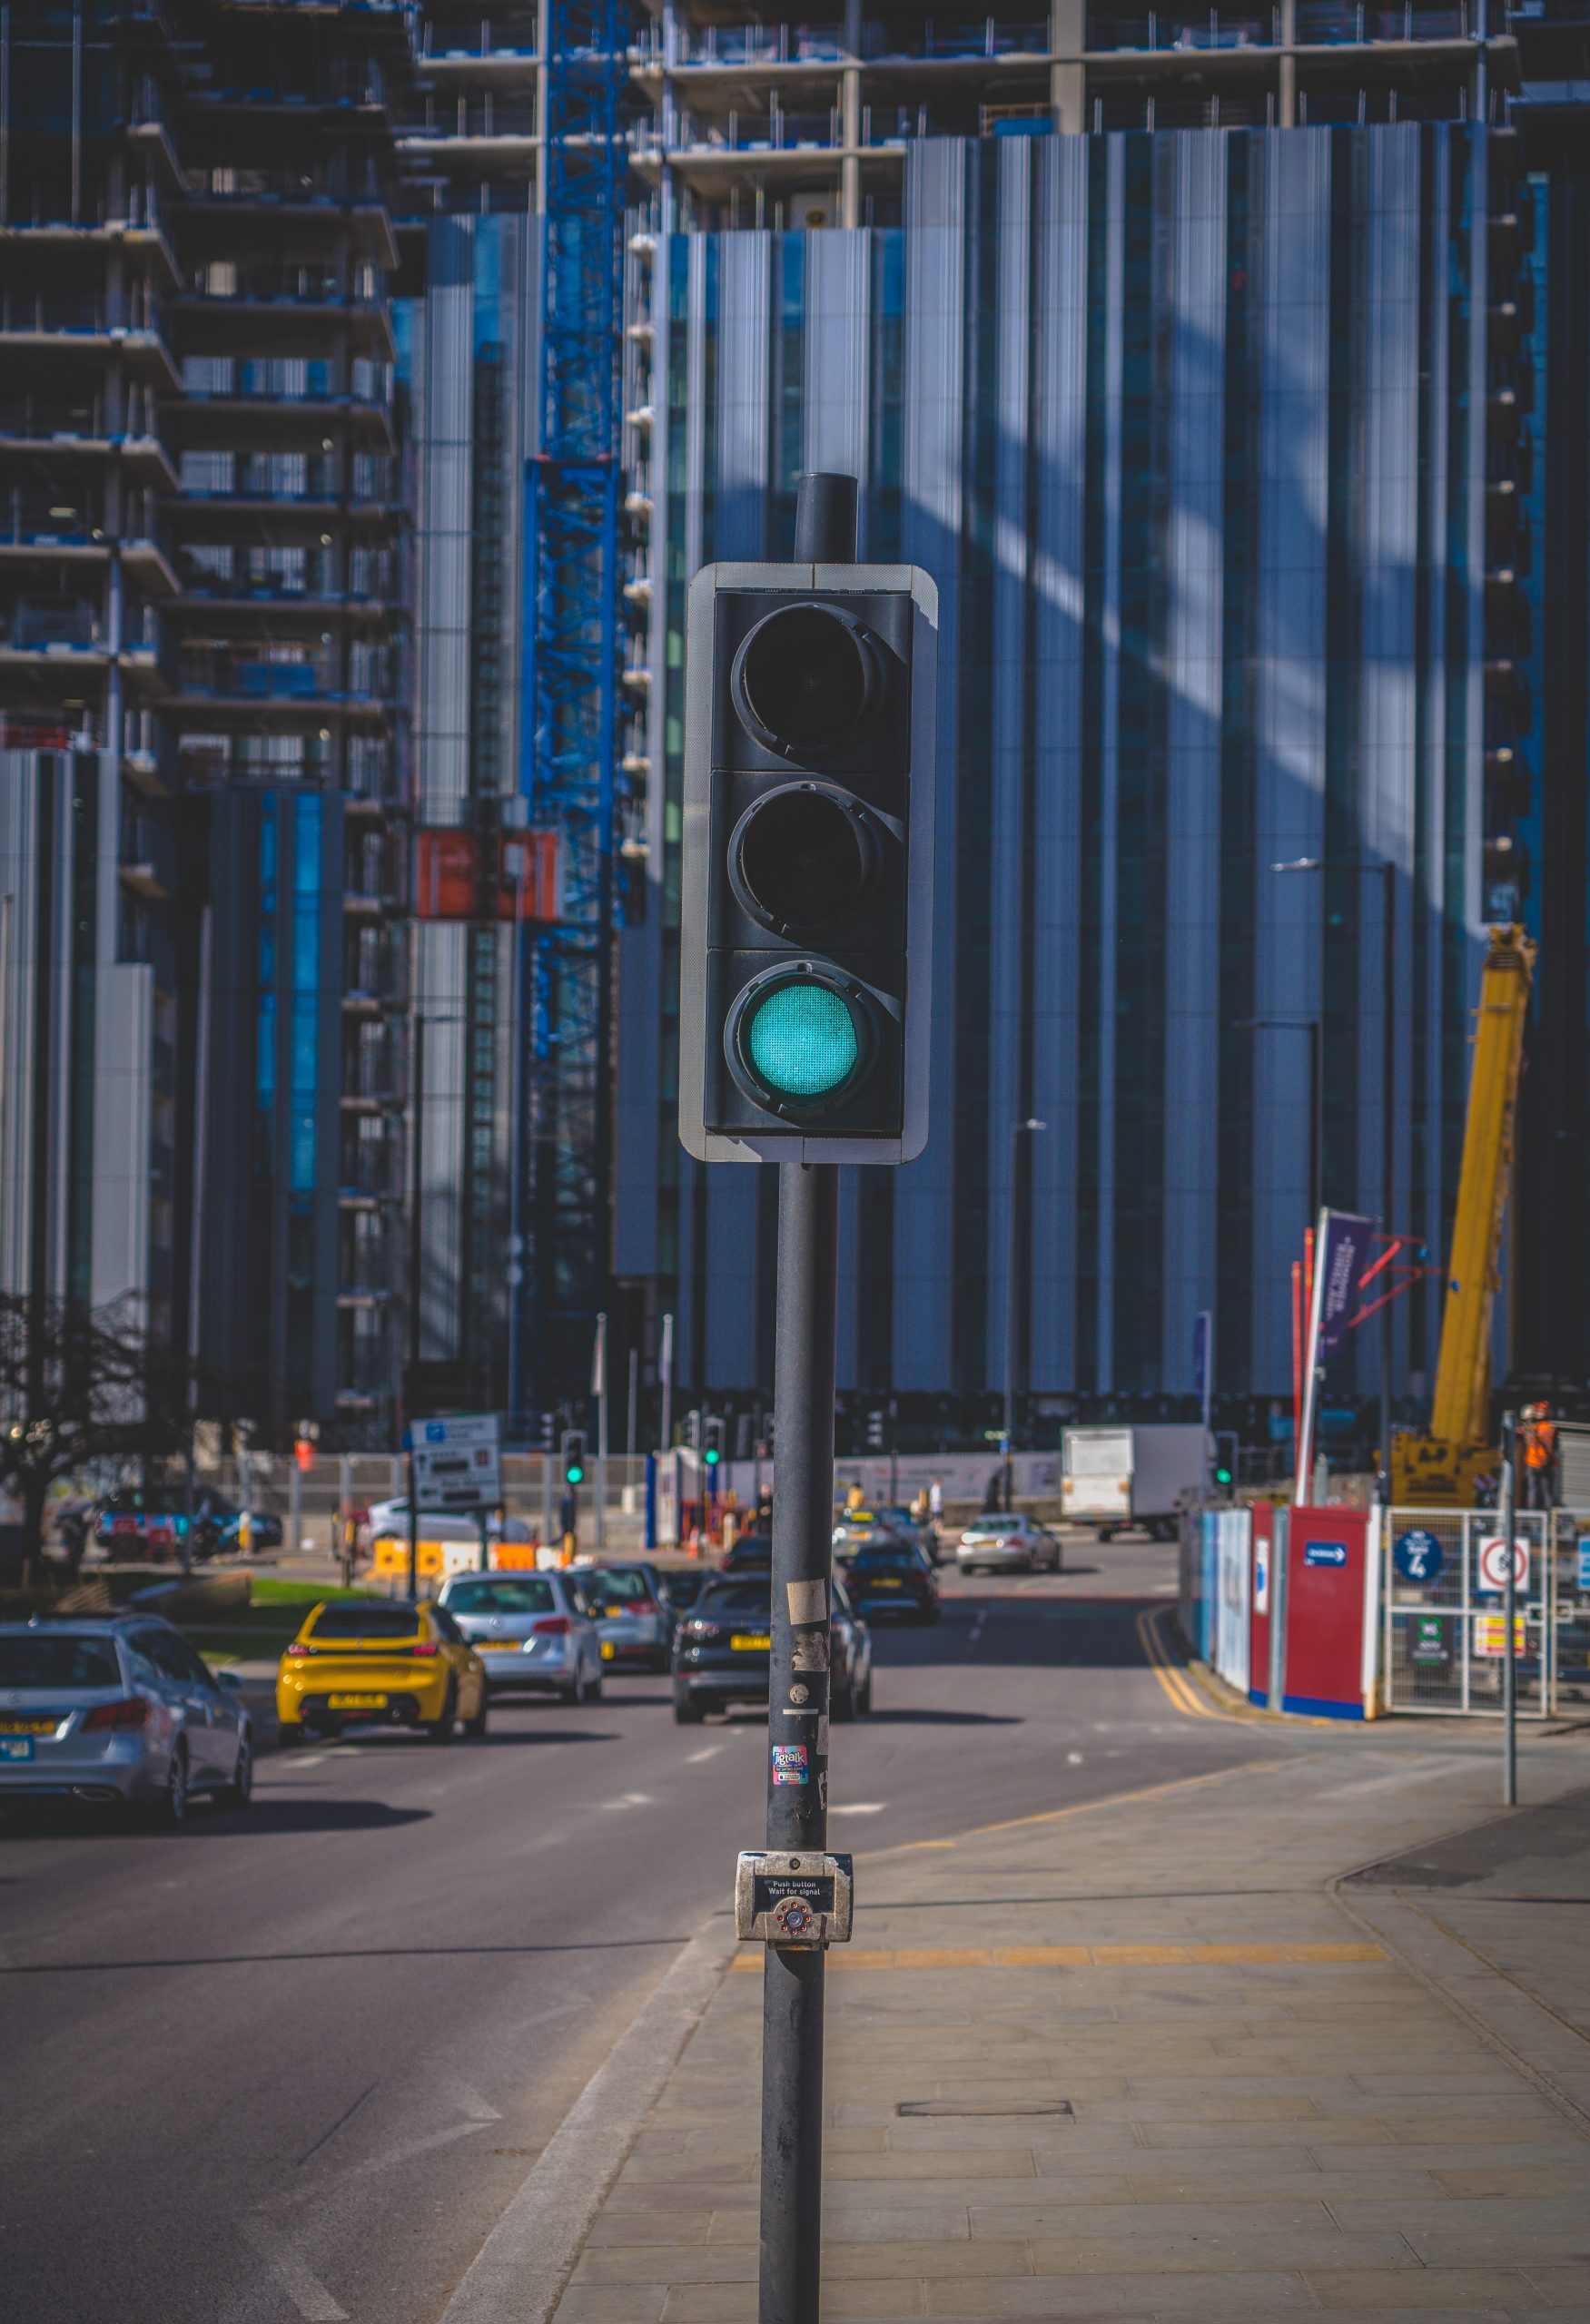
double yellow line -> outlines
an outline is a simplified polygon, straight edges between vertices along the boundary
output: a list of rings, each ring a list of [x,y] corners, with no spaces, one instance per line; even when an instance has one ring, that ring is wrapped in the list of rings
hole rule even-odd
[[[1183,1714],[1233,1724],[1204,1699],[1181,1669],[1159,1627],[1169,1609],[1156,1607],[1138,1613],[1135,1625],[1147,1661],[1172,1706]]]

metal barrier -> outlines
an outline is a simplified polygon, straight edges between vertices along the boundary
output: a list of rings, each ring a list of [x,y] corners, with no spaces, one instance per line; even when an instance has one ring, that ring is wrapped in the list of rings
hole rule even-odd
[[[1386,1707],[1394,1713],[1500,1716],[1505,1627],[1500,1591],[1487,1587],[1486,1545],[1500,1543],[1495,1511],[1395,1509],[1388,1512],[1388,1554],[1384,1558],[1382,1665]],[[1515,1540],[1528,1548],[1529,1573],[1516,1598],[1516,1704],[1520,1717],[1549,1717],[1565,1681],[1559,1633],[1563,1555],[1554,1521],[1565,1512],[1519,1512],[1516,1515]],[[1575,1688],[1590,1696],[1590,1587],[1577,1588],[1570,1660]]]
[[[1552,1541],[1550,1585],[1554,1598],[1552,1630],[1553,1706],[1590,1701],[1590,1512],[1555,1510],[1550,1512]]]

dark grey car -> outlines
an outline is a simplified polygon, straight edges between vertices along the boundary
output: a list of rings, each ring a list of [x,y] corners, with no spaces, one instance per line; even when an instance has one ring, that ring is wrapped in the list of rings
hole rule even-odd
[[[192,1794],[212,1792],[235,1807],[246,1804],[252,1792],[253,1753],[252,1724],[234,1681],[214,1673],[174,1627],[148,1614],[0,1624],[0,1805],[27,1800],[72,1799],[141,1807],[170,1829],[183,1824]]]

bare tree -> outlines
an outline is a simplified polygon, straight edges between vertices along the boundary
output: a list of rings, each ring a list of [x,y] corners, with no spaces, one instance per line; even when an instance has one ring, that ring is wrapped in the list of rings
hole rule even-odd
[[[189,1423],[189,1383],[186,1366],[162,1344],[151,1341],[131,1301],[95,1310],[81,1301],[0,1293],[0,1488],[16,1498],[23,1509],[23,1555],[36,1556],[42,1549],[44,1513],[51,1483],[93,1461],[163,1459],[181,1450]]]

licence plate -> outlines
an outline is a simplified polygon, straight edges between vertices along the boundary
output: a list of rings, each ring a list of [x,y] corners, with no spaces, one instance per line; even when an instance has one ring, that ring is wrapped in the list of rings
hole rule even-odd
[[[34,1755],[34,1743],[31,1736],[12,1734],[0,1734],[0,1761],[17,1762],[31,1760]]]
[[[769,1651],[771,1645],[770,1633],[755,1633],[752,1634],[735,1634],[731,1636],[731,1649],[737,1651]]]
[[[881,1590],[899,1590],[903,1585],[898,1580],[889,1579],[880,1579],[870,1585],[874,1589]]]
[[[601,1658],[605,1660],[610,1660],[616,1659],[617,1649],[616,1642],[608,1639],[603,1639],[600,1642]]]
[[[14,1736],[54,1735],[59,1724],[62,1713],[28,1715],[15,1714],[0,1715],[0,1737]]]
[[[384,1693],[333,1693],[328,1697],[328,1707],[333,1709],[380,1709],[388,1706],[389,1697]]]
[[[520,1642],[516,1640],[485,1640],[475,1642],[477,1651],[483,1653],[518,1652],[522,1650]]]

